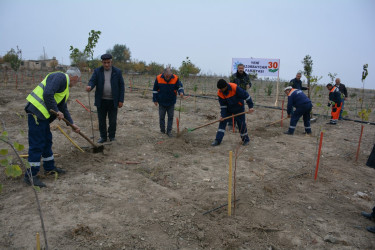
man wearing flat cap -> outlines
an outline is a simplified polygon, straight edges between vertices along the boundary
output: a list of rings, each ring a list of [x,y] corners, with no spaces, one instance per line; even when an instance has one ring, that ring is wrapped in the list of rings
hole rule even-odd
[[[104,54],[101,56],[102,66],[94,70],[93,74],[85,90],[89,92],[96,87],[95,96],[95,105],[97,109],[99,124],[100,138],[98,143],[104,143],[108,139],[114,142],[116,133],[117,114],[118,108],[123,107],[125,88],[121,70],[113,66],[112,65],[112,54]],[[106,117],[108,116],[109,125],[107,130]]]

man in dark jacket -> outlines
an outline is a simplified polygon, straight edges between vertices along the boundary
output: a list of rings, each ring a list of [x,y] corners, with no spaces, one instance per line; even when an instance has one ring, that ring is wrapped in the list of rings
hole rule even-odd
[[[172,137],[172,132],[171,134],[172,129],[174,112],[174,105],[175,107],[177,92],[180,96],[180,98],[183,98],[184,94],[183,86],[179,79],[177,75],[173,74],[170,68],[166,68],[163,73],[157,76],[154,83],[153,92],[153,101],[156,107],[159,105],[159,119],[160,131],[163,133],[167,133],[168,137]],[[165,118],[167,112],[168,116],[167,130],[165,130]]]
[[[227,83],[224,79],[220,79],[217,84],[218,92],[218,98],[221,110],[221,120],[219,124],[219,128],[217,132],[216,137],[214,141],[210,146],[218,146],[221,142],[224,136],[227,123],[229,119],[224,120],[226,117],[244,112],[245,111],[244,102],[245,100],[249,108],[248,114],[254,112],[252,99],[248,93],[237,85],[233,83]],[[236,123],[239,129],[242,142],[244,146],[249,144],[250,139],[248,135],[246,123],[245,114],[243,114],[238,116],[234,117]]]
[[[291,85],[293,89],[304,90],[308,90],[308,87],[303,87],[302,85],[302,81],[300,80],[302,75],[299,71],[296,75],[296,78],[292,79],[290,82],[290,87]]]
[[[338,88],[329,83],[326,86],[329,91],[329,102],[327,106],[332,106],[331,117],[331,118],[329,123],[326,124],[335,125],[336,125],[338,120],[341,109],[341,105],[342,103],[341,98],[341,94]]]
[[[123,107],[125,89],[123,76],[121,70],[113,66],[112,65],[112,55],[108,54],[105,54],[101,56],[103,66],[95,69],[86,89],[87,93],[96,87],[95,96],[95,105],[97,108],[99,124],[100,136],[98,143],[102,143],[107,141],[107,131],[106,118],[108,114],[108,121],[109,119],[108,136],[111,142],[115,140],[117,117],[118,108]]]
[[[303,116],[304,125],[305,129],[305,134],[311,135],[310,119],[310,115],[312,108],[312,104],[309,98],[300,90],[295,89],[289,86],[284,89],[285,94],[288,96],[288,100],[287,111],[288,117],[291,117],[290,125],[288,131],[284,132],[284,133],[289,135],[293,135],[296,127],[297,123],[301,116]],[[292,113],[293,106],[297,109]]]
[[[347,99],[348,95],[346,87],[343,83],[342,85],[340,78],[336,78],[335,82],[335,84],[336,82],[335,87],[337,87],[341,93],[341,97],[342,103],[341,109],[339,117],[339,120],[342,120],[342,113],[344,109],[344,103]]]
[[[62,174],[66,171],[56,167],[52,147],[52,134],[50,130],[50,123],[57,118],[60,120],[63,118],[67,119],[73,126],[73,130],[79,134],[80,128],[74,124],[67,107],[67,102],[69,95],[69,88],[75,85],[79,80],[81,74],[78,68],[72,67],[67,70],[66,74],[59,72],[49,73],[44,79],[26,98],[28,102],[25,108],[25,110],[28,115],[28,138],[29,142],[28,159],[30,168],[26,170],[24,180],[27,184],[42,187],[47,187],[37,176],[40,168],[42,158],[45,174],[55,173]],[[54,110],[57,114],[57,116],[50,114],[50,110]]]
[[[242,88],[242,89],[247,90],[252,86],[249,75],[244,71],[244,65],[242,64],[238,64],[237,68],[237,72],[233,74],[230,78],[230,82],[233,83],[235,83]]]

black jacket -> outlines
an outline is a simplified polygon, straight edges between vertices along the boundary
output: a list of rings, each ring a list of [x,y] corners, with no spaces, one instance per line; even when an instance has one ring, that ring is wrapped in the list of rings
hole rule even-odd
[[[237,72],[233,74],[230,78],[230,82],[235,83],[243,89],[246,90],[246,85],[249,85],[250,88],[252,86],[249,75],[245,72],[242,73],[244,74],[239,74],[238,71]]]
[[[349,97],[348,96],[346,86],[343,84],[341,82],[339,86],[335,85],[335,86],[339,88],[339,90],[343,95],[344,93],[345,98]]]
[[[290,86],[292,86],[292,88],[302,90],[307,90],[307,88],[302,86],[302,81],[300,80],[298,80],[295,78],[290,81]]]
[[[112,66],[111,83],[111,88],[114,105],[114,108],[118,107],[118,103],[120,102],[124,103],[124,96],[125,92],[124,79],[123,79],[121,70],[117,68]],[[102,66],[94,70],[94,72],[88,84],[91,88],[92,89],[96,87],[95,96],[95,106],[100,107],[104,89],[104,83],[105,79],[104,74],[104,67]]]

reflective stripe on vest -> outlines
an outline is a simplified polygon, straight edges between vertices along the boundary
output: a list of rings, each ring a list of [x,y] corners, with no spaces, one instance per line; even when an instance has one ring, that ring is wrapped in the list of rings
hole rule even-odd
[[[40,84],[28,95],[26,99],[38,109],[43,115],[47,120],[50,116],[49,112],[43,98],[44,90],[48,76],[51,74],[56,73],[63,73],[61,72],[55,72],[48,74]],[[70,80],[68,75],[66,73],[65,75],[67,80],[67,84],[66,88],[63,92],[54,94],[54,98],[57,104],[61,103],[64,98],[65,98],[65,102],[67,102],[69,95],[69,84]]]
[[[296,89],[292,88],[288,95],[289,96],[291,96],[292,93],[298,89]]]

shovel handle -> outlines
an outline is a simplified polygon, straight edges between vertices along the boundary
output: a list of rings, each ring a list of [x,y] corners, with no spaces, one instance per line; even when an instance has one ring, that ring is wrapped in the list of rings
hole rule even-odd
[[[208,123],[192,129],[190,130],[193,131],[203,127],[211,125],[218,122],[233,118],[234,117],[242,115],[248,113],[246,112],[247,111],[236,114],[226,117],[221,120],[221,119]]]
[[[83,134],[84,133],[79,132],[80,135],[85,139],[92,145],[96,148],[99,146],[95,145],[95,143],[91,141],[88,137]],[[63,121],[67,123],[65,124],[67,124],[74,129],[74,127],[66,118],[62,118]],[[54,114],[54,115],[58,116],[57,112],[53,111],[55,110],[50,109],[50,113]]]
[[[282,119],[271,123],[266,125],[265,127],[268,127],[272,125],[280,122],[284,120],[288,119],[288,117],[286,117]]]

